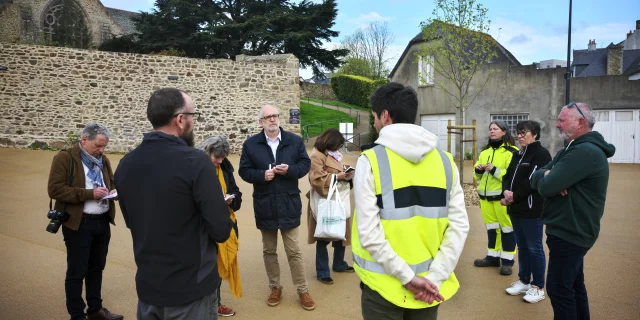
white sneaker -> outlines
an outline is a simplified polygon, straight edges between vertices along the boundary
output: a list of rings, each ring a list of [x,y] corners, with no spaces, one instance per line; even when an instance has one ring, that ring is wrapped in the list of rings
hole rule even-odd
[[[519,280],[518,281],[511,283],[511,287],[507,288],[506,291],[508,294],[513,295],[525,294],[526,293],[531,289],[531,285],[529,284],[525,284]]]
[[[526,292],[526,295],[522,298],[527,302],[532,303],[536,303],[544,299],[545,299],[545,295],[544,290],[534,285]]]

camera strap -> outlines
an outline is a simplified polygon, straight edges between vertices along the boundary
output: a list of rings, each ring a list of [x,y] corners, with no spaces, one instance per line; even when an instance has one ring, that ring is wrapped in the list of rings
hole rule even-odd
[[[67,177],[67,184],[70,188],[71,187],[74,179],[75,173],[75,162],[72,156],[72,153],[68,150],[64,149],[59,152],[65,152],[69,153],[70,158],[69,171]],[[49,206],[49,210],[52,210],[52,199],[50,199]],[[64,205],[65,209],[66,207],[66,202]]]

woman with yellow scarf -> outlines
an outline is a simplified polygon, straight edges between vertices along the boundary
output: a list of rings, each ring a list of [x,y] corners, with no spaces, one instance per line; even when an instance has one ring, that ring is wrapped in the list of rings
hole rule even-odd
[[[207,138],[200,144],[199,148],[209,155],[216,168],[217,177],[221,185],[233,224],[233,228],[229,238],[226,242],[218,244],[218,271],[222,280],[228,281],[233,295],[237,298],[242,297],[242,290],[239,271],[237,254],[239,245],[238,236],[238,230],[235,212],[240,209],[242,200],[241,198],[242,194],[236,184],[233,173],[234,169],[227,157],[231,151],[226,136],[220,135],[214,135]],[[235,311],[221,303],[220,292],[220,285],[218,288],[218,316],[229,317],[235,315]]]

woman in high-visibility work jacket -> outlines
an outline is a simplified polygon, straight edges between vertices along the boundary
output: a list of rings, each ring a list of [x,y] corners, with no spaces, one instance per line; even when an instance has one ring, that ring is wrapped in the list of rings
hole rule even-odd
[[[500,274],[505,275],[511,275],[514,262],[516,247],[512,224],[505,207],[500,204],[502,193],[502,178],[506,173],[514,152],[517,152],[514,139],[506,123],[500,120],[490,122],[489,131],[489,140],[485,149],[481,152],[475,165],[474,177],[479,183],[477,190],[479,195],[481,212],[488,232],[488,246],[486,258],[474,260],[475,267],[501,267]]]

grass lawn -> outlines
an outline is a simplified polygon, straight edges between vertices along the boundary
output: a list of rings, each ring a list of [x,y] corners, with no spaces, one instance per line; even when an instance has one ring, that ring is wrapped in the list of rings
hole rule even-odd
[[[300,112],[301,130],[306,125],[329,120],[334,120],[336,121],[326,122],[316,126],[309,127],[309,137],[321,134],[325,129],[330,128],[339,129],[339,122],[351,122],[355,123],[355,118],[350,117],[349,115],[343,112],[322,107],[310,104],[304,102],[300,102]]]
[[[324,103],[326,104],[340,107],[351,108],[361,111],[370,112],[369,108],[350,104],[344,102],[338,101],[324,100],[320,99],[310,98],[305,97],[300,99],[302,100],[300,101],[311,101],[319,103]]]

